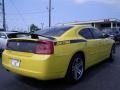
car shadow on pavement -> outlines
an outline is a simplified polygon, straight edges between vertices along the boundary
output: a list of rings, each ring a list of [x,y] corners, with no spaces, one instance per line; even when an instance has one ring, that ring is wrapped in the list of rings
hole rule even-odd
[[[97,75],[100,71],[104,70],[104,68],[108,67],[109,63],[111,63],[115,61],[107,60],[105,61],[104,61],[88,69],[85,73],[85,74],[79,83],[76,84],[71,84],[66,82],[62,79],[55,80],[43,81],[38,80],[34,79],[21,76],[16,75],[15,78],[16,76],[16,80],[17,79],[23,83],[29,85],[27,86],[31,86],[37,89],[46,90],[64,90],[72,88],[78,85],[79,84],[80,87],[82,83],[82,85],[89,81],[90,80]]]
[[[18,79],[23,83],[38,89],[45,90],[66,90],[66,88],[70,88],[71,86],[68,84],[62,79],[55,80],[43,81],[34,79],[21,76],[16,76],[17,80]]]

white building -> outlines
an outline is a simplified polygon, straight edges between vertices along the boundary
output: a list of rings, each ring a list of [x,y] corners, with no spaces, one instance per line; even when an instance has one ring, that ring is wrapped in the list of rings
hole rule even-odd
[[[120,28],[120,20],[118,19],[113,19],[115,18],[111,19],[104,19],[98,20],[86,21],[80,22],[76,21],[78,22],[65,23],[62,25],[90,25],[94,27],[99,29],[100,30],[107,29],[105,28],[109,29],[110,27],[110,29],[115,28]]]

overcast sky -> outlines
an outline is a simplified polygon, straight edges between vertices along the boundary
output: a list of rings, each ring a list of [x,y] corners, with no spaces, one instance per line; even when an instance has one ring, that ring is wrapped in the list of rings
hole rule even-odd
[[[54,25],[60,23],[70,22],[77,21],[98,20],[97,19],[115,18],[116,18],[120,19],[120,0],[52,0],[52,4],[53,8],[52,13],[52,25]],[[48,1],[50,0],[5,0],[6,12],[6,14],[7,24],[10,29],[15,28],[20,28],[27,29],[30,24],[34,23],[40,27],[42,22],[43,24],[44,22],[44,26],[48,26],[48,11],[47,9],[48,5]]]

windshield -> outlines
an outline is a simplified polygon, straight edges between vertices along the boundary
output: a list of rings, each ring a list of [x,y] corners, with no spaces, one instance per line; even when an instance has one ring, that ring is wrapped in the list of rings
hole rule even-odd
[[[61,27],[53,27],[42,30],[37,31],[33,34],[36,34],[46,36],[51,36],[56,37],[60,36],[67,31],[73,27],[71,26],[63,26]]]

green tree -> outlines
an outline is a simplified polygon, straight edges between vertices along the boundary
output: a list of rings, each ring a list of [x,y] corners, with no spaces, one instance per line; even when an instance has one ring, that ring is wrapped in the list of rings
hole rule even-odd
[[[30,33],[34,33],[35,31],[42,30],[36,26],[37,25],[31,24],[30,29]]]

